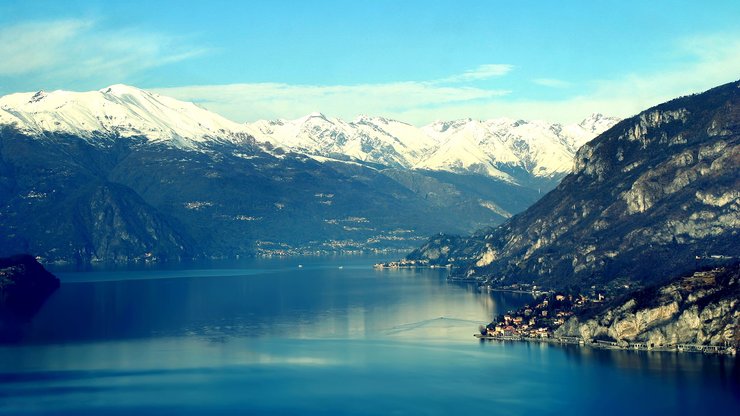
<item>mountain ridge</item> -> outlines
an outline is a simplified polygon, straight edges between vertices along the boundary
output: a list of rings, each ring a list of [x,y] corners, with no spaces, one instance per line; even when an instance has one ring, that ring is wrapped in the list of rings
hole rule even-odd
[[[116,84],[97,91],[77,92],[58,90],[50,92],[18,93],[0,97],[0,124],[13,126],[20,131],[30,135],[43,135],[47,133],[66,134],[89,139],[93,144],[104,135],[127,138],[143,137],[152,142],[171,144],[176,147],[195,147],[197,143],[215,140],[242,143],[251,133],[245,126],[231,121],[189,102],[185,102],[122,84]]]
[[[580,123],[565,126],[557,123],[504,119],[479,120],[465,119],[434,123],[423,127],[416,127],[404,122],[376,116],[360,116],[349,122],[314,112],[295,120],[262,120],[251,123],[236,123],[193,103],[181,101],[127,85],[117,84],[96,91],[74,92],[60,90],[10,94],[0,98],[0,124],[13,126],[28,135],[43,136],[49,133],[72,135],[88,139],[92,143],[104,143],[105,137],[143,138],[147,141],[196,150],[213,141],[236,144],[256,143],[269,153],[276,148],[307,155],[414,170],[430,170],[482,174],[513,183],[527,184],[530,179],[541,179],[553,184],[571,170],[575,149],[618,120],[598,114],[589,116]]]
[[[732,258],[740,256],[737,240],[740,227],[740,82],[732,82],[695,95],[678,98],[646,110],[631,118],[623,120],[577,151],[574,172],[564,178],[556,188],[526,210],[496,228],[488,228],[468,237],[436,236],[407,257],[412,260],[424,260],[436,264],[453,263],[457,268],[457,274],[498,286],[519,283],[535,284],[554,287],[604,285],[616,287],[658,282],[670,275],[689,271],[706,258]]]
[[[468,119],[435,122],[424,127],[416,127],[404,122],[380,117],[361,116],[350,122],[316,113],[294,120],[261,120],[247,125],[253,130],[257,130],[275,146],[281,146],[308,154],[327,157],[343,155],[359,161],[375,163],[402,168],[483,174],[513,183],[522,182],[510,171],[518,169],[535,178],[560,178],[570,171],[574,154],[578,147],[615,123],[617,119],[594,113],[579,123],[566,126],[556,123],[507,119],[474,120]]]

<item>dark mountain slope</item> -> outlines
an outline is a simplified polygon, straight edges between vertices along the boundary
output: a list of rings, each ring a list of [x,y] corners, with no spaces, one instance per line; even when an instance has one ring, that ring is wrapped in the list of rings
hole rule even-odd
[[[22,251],[37,253],[49,261],[61,260],[79,262],[155,258],[179,258],[191,255],[195,251],[193,243],[176,231],[176,221],[160,213],[127,187],[107,180],[106,172],[117,163],[117,159],[122,150],[111,147],[102,152],[83,141],[72,137],[51,137],[46,140],[38,140],[22,136],[5,129],[0,137],[0,220],[0,253],[10,254]]]
[[[335,161],[319,161],[305,156],[260,147],[252,141],[236,144],[214,141],[203,143],[197,148],[179,148],[138,138],[122,138],[104,134],[94,139],[52,134],[32,138],[7,127],[0,134],[0,253],[35,252],[47,262],[110,262],[176,260],[198,257],[232,257],[240,255],[300,253],[411,247],[433,232],[469,232],[485,224],[501,221],[537,198],[532,190],[486,178],[451,174],[437,178],[426,172],[398,172],[377,166]],[[492,185],[486,192],[475,192],[478,182]]]

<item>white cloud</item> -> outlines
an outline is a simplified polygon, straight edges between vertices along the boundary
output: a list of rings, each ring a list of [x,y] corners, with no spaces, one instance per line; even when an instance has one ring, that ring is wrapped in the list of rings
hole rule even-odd
[[[667,60],[662,71],[628,73],[608,79],[575,80],[571,82],[545,77],[520,82],[532,82],[543,87],[559,89],[560,99],[525,98],[517,94],[516,84],[507,78],[507,88],[487,88],[476,82],[505,76],[515,69],[511,64],[487,64],[443,79],[354,85],[295,85],[280,83],[244,83],[225,85],[202,85],[158,89],[159,93],[195,102],[236,121],[252,121],[264,118],[297,118],[313,111],[321,111],[333,116],[350,119],[360,114],[381,115],[421,125],[437,119],[510,117],[568,122],[576,121],[593,112],[626,117],[677,96],[698,92],[740,78],[740,33],[725,33],[711,36],[698,36],[680,40],[671,51],[666,51]],[[94,20],[69,19],[40,22],[26,22],[0,28],[0,79],[24,77],[42,85],[47,79],[62,84],[83,80],[103,86],[123,81],[128,76],[158,66],[180,62],[203,54],[205,49],[187,47],[182,38],[134,29],[107,29]]]
[[[571,86],[571,83],[563,80],[551,78],[538,78],[531,81],[538,85],[554,88],[566,88]]]
[[[512,66],[503,64],[487,65],[441,80],[379,84],[317,86],[270,83],[252,84],[212,85],[159,89],[161,93],[182,99],[199,102],[204,106],[236,121],[253,121],[259,119],[298,118],[315,110],[350,120],[359,114],[382,115],[418,125],[426,124],[435,120],[471,117],[481,119],[504,117],[547,120],[567,123],[577,121],[594,112],[623,117],[628,117],[657,104],[679,96],[703,91],[717,85],[736,80],[740,77],[740,36],[733,34],[721,34],[714,36],[697,37],[680,40],[675,46],[671,60],[662,71],[649,73],[631,73],[609,79],[586,80],[570,83],[552,78],[541,78],[530,81],[547,88],[559,88],[566,94],[560,99],[528,99],[517,95],[516,88],[511,91],[443,84],[475,80],[504,75],[512,70]]]
[[[58,64],[62,61],[64,56],[63,45],[89,27],[89,22],[78,20],[59,20],[50,23],[34,22],[22,23],[0,29],[0,75],[20,75],[33,71],[42,70]]]
[[[297,118],[314,111],[321,111],[333,116],[350,119],[360,114],[379,115],[393,117],[418,109],[446,108],[457,104],[488,100],[506,95],[509,91],[462,87],[445,87],[422,82],[398,82],[400,83],[325,86],[307,85],[293,85],[277,83],[215,85],[194,86],[156,89],[156,92],[183,100],[194,101],[209,109],[235,121],[253,121],[258,119]],[[419,120],[404,120],[412,123]]]
[[[481,65],[474,69],[465,71],[461,74],[459,74],[433,81],[435,83],[459,83],[484,80],[497,77],[504,76],[513,70],[515,66],[508,64],[484,64],[486,65]]]
[[[436,81],[350,86],[300,86],[281,84],[247,84],[174,88],[161,91],[183,99],[201,100],[206,107],[239,121],[251,121],[262,118],[296,118],[317,110],[343,118],[351,118],[358,114],[377,114],[420,125],[436,120],[471,117],[481,119],[504,117],[547,120],[567,123],[577,121],[594,112],[621,117],[628,117],[648,108],[676,97],[700,92],[721,84],[737,80],[740,76],[740,36],[732,34],[681,39],[674,50],[676,60],[659,72],[627,74],[609,79],[587,80],[569,85],[565,98],[548,100],[518,98],[516,91],[490,90],[483,88],[440,87]],[[540,84],[562,85],[558,80],[540,78]]]
[[[576,94],[562,99],[552,100],[524,99],[516,96],[515,92],[482,88],[441,86],[436,82],[414,82],[379,84],[319,86],[267,83],[255,84],[211,85],[158,89],[160,93],[181,99],[199,102],[207,108],[237,121],[254,121],[258,119],[297,118],[314,111],[319,111],[349,120],[360,114],[380,115],[420,125],[434,121],[469,117],[481,119],[504,117],[547,120],[567,123],[579,121],[589,114],[597,112],[620,117],[628,117],[652,106],[679,96],[703,91],[717,85],[736,80],[740,74],[740,38],[730,41],[726,38],[693,39],[682,44],[682,50],[695,58],[682,65],[656,73],[640,74],[628,74],[621,77],[571,84],[567,91]],[[539,85],[558,86],[564,85],[558,80],[540,79]]]
[[[508,90],[483,88],[468,86],[450,85],[482,80],[505,75],[514,68],[510,64],[488,64],[446,78],[428,81],[399,82],[378,84],[340,85],[321,86],[317,85],[293,85],[281,83],[267,83],[191,86],[155,89],[159,93],[184,100],[197,102],[210,110],[236,121],[252,121],[260,119],[297,118],[314,111],[320,111],[338,117],[349,119],[361,114],[377,115],[391,117],[418,112],[419,116],[404,121],[418,124],[426,121],[424,114],[470,103],[481,103],[510,94]]]
[[[740,76],[740,34],[726,34],[721,36],[705,36],[682,39],[678,42],[675,53],[680,62],[658,72],[646,73],[631,73],[614,79],[598,80],[588,84],[589,90],[556,104],[564,106],[563,110],[573,112],[577,109],[595,108],[599,111],[623,117],[631,116],[645,109],[676,97],[700,92],[725,83],[738,80]]]
[[[117,81],[126,76],[146,69],[180,61],[202,54],[204,49],[189,49],[182,46],[179,38],[133,29],[104,29],[95,20],[75,19],[60,20],[23,22],[0,29],[0,76],[15,77],[36,77],[60,83],[67,81],[78,81],[86,78],[106,82]]]

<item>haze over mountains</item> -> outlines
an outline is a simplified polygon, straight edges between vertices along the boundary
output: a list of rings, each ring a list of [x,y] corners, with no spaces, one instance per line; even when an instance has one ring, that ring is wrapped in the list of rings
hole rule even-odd
[[[361,117],[351,123],[315,114],[296,120],[237,124],[198,106],[124,85],[115,85],[98,91],[79,93],[62,91],[13,94],[0,98],[0,231],[5,234],[0,250],[4,255],[27,250],[50,261],[110,261],[151,260],[376,249],[413,246],[424,237],[437,232],[465,233],[500,222],[527,207],[569,171],[576,148],[616,121],[596,114],[573,126],[512,120],[438,122],[422,128],[378,117]]]

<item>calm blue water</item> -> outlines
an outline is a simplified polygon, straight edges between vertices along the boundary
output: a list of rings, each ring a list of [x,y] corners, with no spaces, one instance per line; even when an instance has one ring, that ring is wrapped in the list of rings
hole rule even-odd
[[[522,343],[479,342],[472,337],[479,323],[530,300],[524,295],[477,293],[469,287],[446,283],[443,271],[373,270],[370,265],[379,259],[363,257],[339,257],[318,259],[262,260],[203,268],[96,271],[82,273],[58,272],[63,284],[33,320],[2,335],[13,341],[0,346],[0,414],[339,414],[462,414],[473,411],[507,415],[552,414],[737,414],[740,407],[740,370],[736,360],[728,357],[597,350]]]

